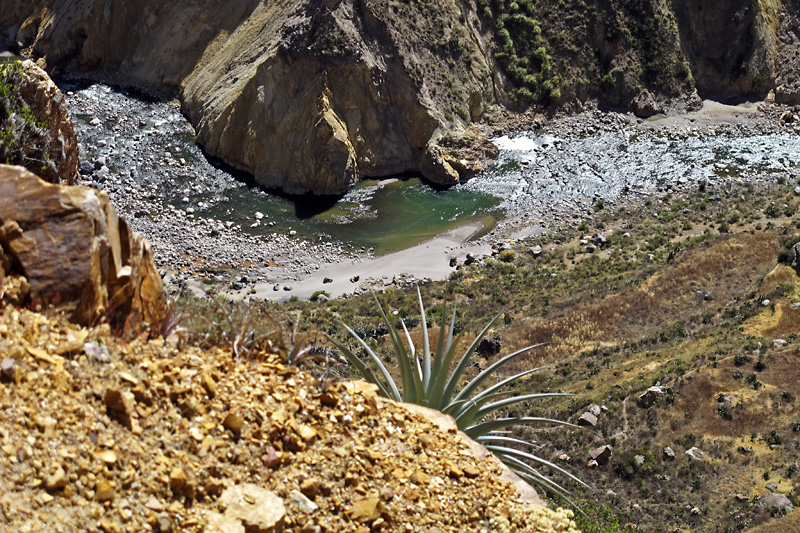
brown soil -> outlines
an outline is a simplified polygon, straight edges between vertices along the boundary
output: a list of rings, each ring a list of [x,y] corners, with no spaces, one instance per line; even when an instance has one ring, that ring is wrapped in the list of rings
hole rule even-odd
[[[494,460],[475,458],[457,433],[440,431],[435,424],[406,407],[378,398],[369,387],[350,382],[323,388],[314,377],[271,354],[236,361],[229,349],[219,348],[204,352],[161,340],[124,342],[110,336],[107,325],[83,330],[67,322],[61,311],[32,312],[0,301],[0,350],[4,360],[0,397],[0,531],[201,531],[218,507],[218,496],[228,487],[251,483],[274,492],[286,503],[285,529],[291,531],[569,531],[571,512],[521,504],[511,483],[500,478],[501,470]],[[299,492],[319,508],[308,514],[295,504]]]

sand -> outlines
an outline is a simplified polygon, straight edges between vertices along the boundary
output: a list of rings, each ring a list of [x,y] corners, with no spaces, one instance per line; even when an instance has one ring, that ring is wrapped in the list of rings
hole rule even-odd
[[[381,256],[363,259],[357,262],[347,261],[320,269],[312,275],[304,279],[292,281],[288,273],[281,273],[279,269],[269,269],[268,275],[276,281],[256,285],[254,298],[284,301],[294,296],[307,300],[317,291],[325,291],[333,297],[352,294],[371,278],[378,281],[374,285],[390,285],[395,275],[404,274],[412,276],[418,279],[445,280],[456,269],[450,266],[450,257],[455,256],[461,265],[467,254],[485,254],[491,252],[491,245],[485,242],[477,243],[468,243],[469,239],[484,227],[480,222],[474,222],[450,230],[420,244],[404,250]],[[357,283],[349,281],[356,276],[360,279]],[[329,283],[322,283],[327,278],[334,280]],[[292,291],[286,291],[283,287],[291,287]],[[280,286],[278,291],[273,290],[276,285]]]

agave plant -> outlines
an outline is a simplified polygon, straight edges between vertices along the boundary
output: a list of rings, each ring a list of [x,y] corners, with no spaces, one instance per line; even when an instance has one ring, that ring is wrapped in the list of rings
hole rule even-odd
[[[518,394],[508,387],[543,367],[526,370],[485,388],[480,387],[501,368],[516,358],[541,344],[533,345],[511,353],[481,371],[460,389],[459,384],[470,365],[473,353],[500,315],[488,323],[456,362],[456,351],[462,340],[463,332],[454,340],[456,309],[454,304],[448,327],[442,320],[435,349],[432,353],[425,310],[420,291],[417,287],[423,339],[421,354],[417,350],[405,325],[401,320],[407,344],[402,343],[400,335],[384,311],[377,297],[373,294],[383,321],[388,331],[400,369],[401,383],[399,387],[380,358],[364,339],[345,323],[341,326],[354,337],[377,368],[377,373],[339,340],[328,337],[363,378],[377,386],[381,394],[393,400],[414,403],[436,409],[453,417],[458,427],[474,440],[481,443],[522,478],[542,488],[558,494],[577,507],[568,497],[564,488],[537,470],[532,464],[547,466],[567,476],[583,486],[588,485],[562,468],[534,454],[508,445],[513,445],[537,449],[542,446],[508,436],[508,429],[516,425],[545,423],[579,427],[573,424],[555,419],[535,417],[514,417],[486,419],[491,415],[520,402],[569,395],[561,393]]]

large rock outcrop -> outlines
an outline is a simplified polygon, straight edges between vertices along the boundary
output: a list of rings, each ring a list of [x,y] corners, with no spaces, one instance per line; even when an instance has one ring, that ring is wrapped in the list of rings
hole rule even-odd
[[[688,59],[699,92],[707,97],[733,98],[748,95],[764,95],[775,86],[775,79],[780,67],[778,63],[779,28],[778,23],[782,3],[778,0],[731,0],[724,2],[709,0],[678,0],[673,3],[681,32],[681,45]]]
[[[151,246],[140,235],[131,231],[125,221],[119,217],[105,194],[85,187],[55,185],[47,183],[21,167],[0,165],[0,257],[4,273],[24,276],[30,286],[29,295],[30,303],[56,303],[72,307],[72,320],[84,325],[92,325],[102,320],[110,322],[124,336],[129,337],[151,329],[158,330],[166,304],[159,274],[154,264]]]
[[[23,165],[50,183],[72,184],[77,176],[78,158],[78,141],[66,106],[65,97],[43,69],[31,60],[10,62],[0,67],[0,85],[5,89],[0,98],[0,130],[4,131],[0,145],[0,161]]]
[[[462,176],[444,161],[435,141],[447,131],[459,129],[482,112],[483,102],[493,100],[492,70],[474,18],[462,3],[450,0],[438,3],[393,3],[373,0],[269,1],[248,0],[168,3],[146,0],[135,5],[100,1],[18,0],[0,15],[0,25],[10,29],[12,44],[28,55],[45,58],[49,67],[83,72],[156,91],[177,93],[197,130],[198,140],[210,154],[254,175],[261,184],[291,192],[342,193],[364,176],[384,176],[417,170],[436,183],[453,184]]]
[[[502,104],[518,110],[531,98],[564,104],[593,98],[606,105],[627,108],[644,117],[660,111],[664,105],[687,106],[700,104],[698,97],[764,97],[774,88],[777,101],[793,102],[800,96],[796,55],[800,50],[800,5],[797,0],[732,0],[721,4],[707,0],[645,1],[551,0],[523,3],[494,1],[391,2],[386,0],[211,0],[108,2],[104,0],[8,0],[0,16],[9,44],[24,54],[45,61],[49,67],[179,97],[208,153],[254,175],[261,184],[291,192],[342,193],[359,179],[417,171],[439,184],[453,184],[481,167],[439,140],[461,138],[469,122],[479,120],[488,104]]]

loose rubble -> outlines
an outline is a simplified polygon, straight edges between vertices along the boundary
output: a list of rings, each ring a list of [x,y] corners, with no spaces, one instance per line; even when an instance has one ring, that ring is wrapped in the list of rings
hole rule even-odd
[[[373,387],[353,382],[320,385],[313,376],[266,353],[252,359],[234,360],[229,349],[177,349],[175,339],[125,342],[110,335],[108,326],[79,329],[85,344],[74,354],[62,356],[55,351],[76,329],[57,308],[36,313],[2,302],[0,306],[0,353],[6,354],[0,389],[0,529],[12,531],[355,531],[478,531],[575,531],[570,512],[518,502],[514,486],[501,478],[502,469],[495,460],[479,458],[457,434],[441,430],[417,411],[378,397]],[[107,359],[94,357],[96,345],[107,349]]]

